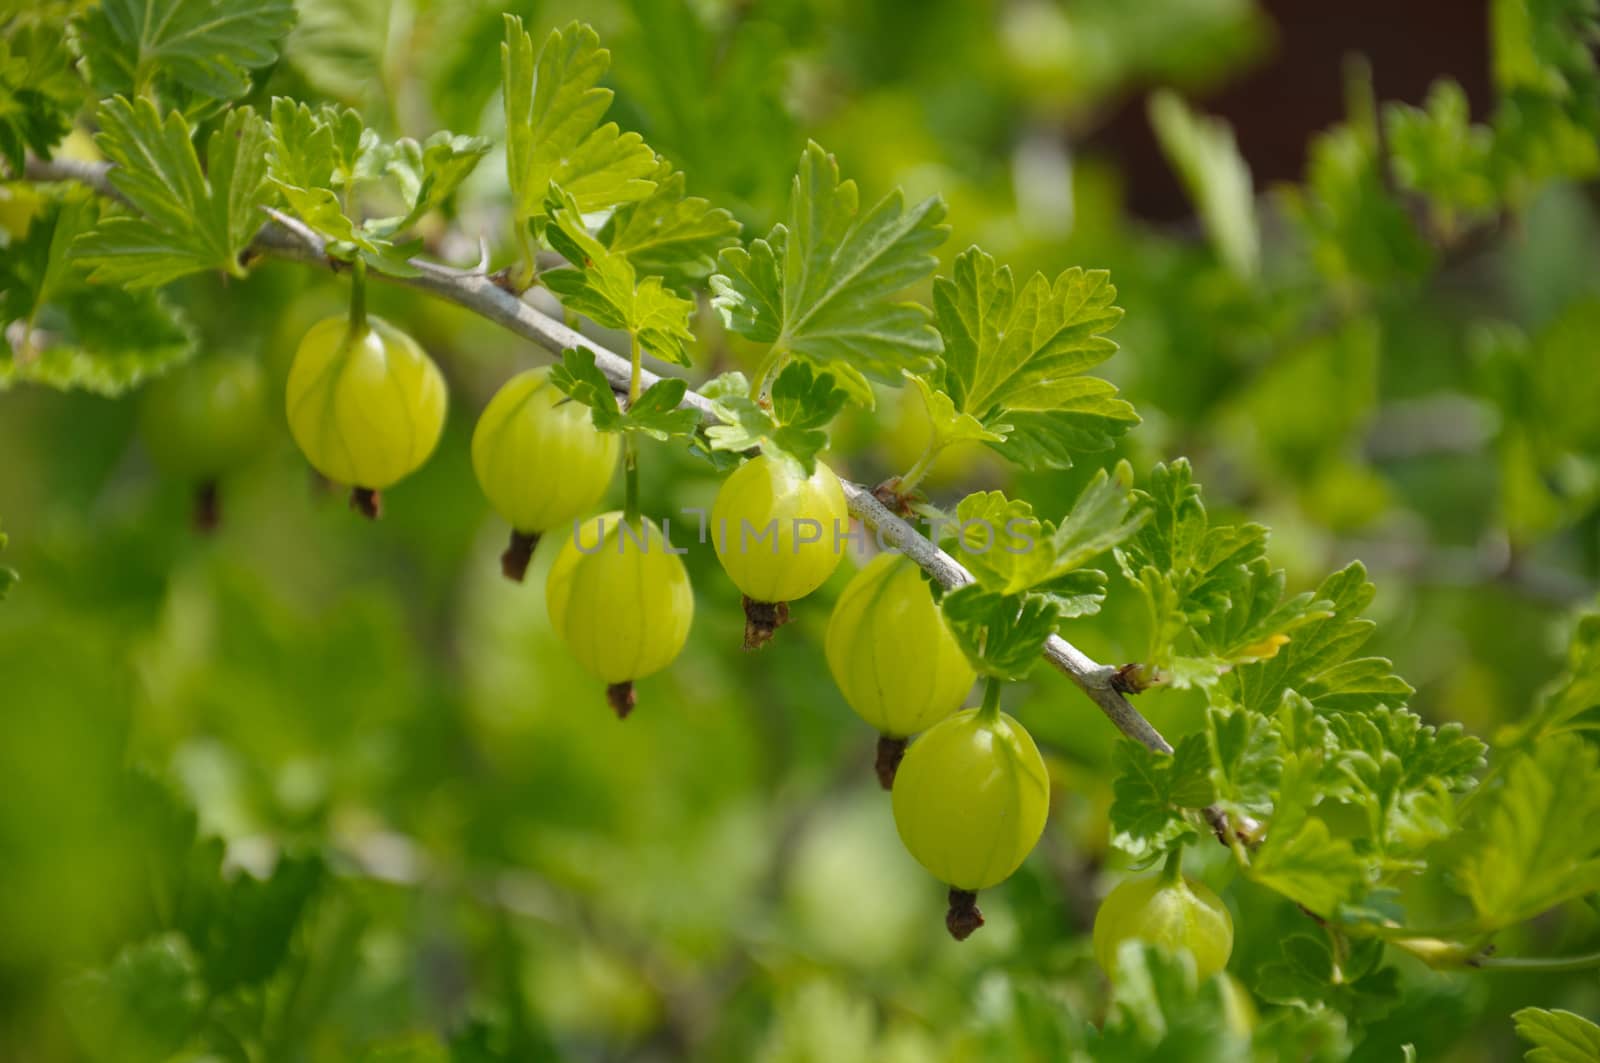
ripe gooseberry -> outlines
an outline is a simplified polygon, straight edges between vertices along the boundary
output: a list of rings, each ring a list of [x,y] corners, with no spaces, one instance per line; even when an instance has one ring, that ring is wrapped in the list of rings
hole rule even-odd
[[[1093,932],[1093,947],[1098,964],[1114,979],[1117,975],[1118,950],[1125,941],[1140,940],[1171,952],[1188,951],[1194,958],[1198,977],[1203,981],[1225,968],[1234,942],[1231,916],[1220,898],[1203,883],[1186,879],[1177,871],[1175,859],[1162,874],[1126,880],[1109,893],[1096,914]]]
[[[892,802],[897,829],[906,848],[930,873],[951,887],[947,929],[960,941],[984,923],[975,903],[975,893],[1007,879],[1019,866],[1041,837],[1048,813],[1049,781],[1045,764],[1030,735],[1016,719],[998,711],[997,688],[992,687],[984,708],[963,710],[940,721],[910,745],[893,783]]]
[[[825,652],[833,678],[853,711],[880,732],[877,767],[880,783],[889,790],[909,736],[917,734],[958,709],[975,680],[974,672],[954,638],[917,565],[903,554],[886,552],[873,559],[853,577],[838,599],[825,634]]]
[[[587,406],[571,401],[549,382],[547,368],[523,371],[505,383],[486,406],[475,428],[471,446],[473,466],[480,486],[494,509],[512,525],[511,543],[501,558],[505,577],[521,582],[539,536],[592,510],[604,495],[618,462],[619,436],[594,429]]]
[[[330,317],[311,327],[299,345],[290,371],[286,392],[286,408],[292,436],[310,463],[328,479],[352,487],[351,504],[369,518],[379,516],[379,493],[419,467],[432,452],[442,433],[447,404],[446,384],[436,365],[409,335],[377,316],[367,316],[363,327],[353,327],[345,317]]]
[[[744,463],[723,482],[714,502],[711,515],[715,549],[724,569],[744,596],[747,619],[745,648],[756,648],[770,639],[774,630],[788,620],[787,603],[810,593],[827,580],[841,560],[838,532],[848,518],[843,490],[835,474],[819,460],[809,477],[798,462],[787,456],[762,454]]]
[[[194,525],[203,532],[214,529],[220,518],[219,477],[254,456],[268,430],[265,375],[256,359],[230,355],[199,358],[148,385],[141,399],[139,421],[140,435],[155,464],[168,474],[189,481],[195,488]]]
[[[607,697],[619,717],[625,717],[635,705],[633,682],[662,670],[677,657],[687,640],[695,608],[688,574],[661,529],[648,519],[631,526],[618,511],[593,517],[575,529],[553,563],[546,582],[546,604],[553,627],[581,666],[608,685]]]

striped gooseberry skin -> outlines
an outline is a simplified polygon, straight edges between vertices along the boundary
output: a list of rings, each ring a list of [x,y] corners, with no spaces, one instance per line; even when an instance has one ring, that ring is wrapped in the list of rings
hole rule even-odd
[[[411,337],[378,316],[368,316],[366,329],[352,331],[346,317],[327,318],[312,327],[299,345],[289,375],[285,398],[288,421],[295,442],[315,469],[336,483],[372,490],[387,488],[417,469],[430,457],[442,433],[447,407],[446,383],[436,365]]]
[[[939,722],[911,744],[893,782],[892,803],[897,830],[908,851],[935,877],[956,889],[975,892],[999,884],[1016,870],[1041,837],[1048,814],[1049,784],[1047,769],[1033,739],[1018,721],[1004,713],[967,708]]]
[[[842,531],[849,518],[843,491],[836,474],[819,460],[810,477],[792,458],[762,454],[744,463],[724,481],[712,506],[711,530],[716,552],[728,576],[745,596],[757,602],[790,602],[813,592],[834,572],[842,557]]]
[[[196,481],[210,480],[249,461],[258,451],[269,430],[266,379],[259,362],[253,358],[225,355],[199,358],[152,383],[146,389],[140,405],[140,434],[155,463],[168,474]]]
[[[595,430],[587,406],[570,400],[550,382],[548,369],[538,367],[518,374],[505,383],[487,404],[475,428],[471,448],[473,467],[480,486],[495,511],[519,532],[541,534],[568,523],[590,512],[602,499],[614,474],[620,449],[619,435]]]
[[[886,552],[874,558],[851,579],[836,604],[825,635],[825,654],[836,683],[853,711],[882,734],[901,738],[918,734],[960,708],[976,677],[950,630],[917,565],[903,554]]]
[[[546,580],[546,602],[551,623],[576,660],[595,677],[610,685],[641,679],[664,669],[679,655],[688,638],[694,614],[693,590],[681,558],[668,550],[669,544],[660,528],[648,519],[627,528],[620,511],[595,516],[575,528],[553,563]]]
[[[1125,941],[1139,940],[1170,952],[1187,951],[1193,956],[1199,978],[1203,981],[1224,969],[1231,954],[1234,927],[1228,909],[1214,891],[1198,881],[1158,874],[1124,881],[1109,893],[1096,914],[1093,932],[1093,947],[1098,964],[1113,978],[1117,975],[1118,950]]]

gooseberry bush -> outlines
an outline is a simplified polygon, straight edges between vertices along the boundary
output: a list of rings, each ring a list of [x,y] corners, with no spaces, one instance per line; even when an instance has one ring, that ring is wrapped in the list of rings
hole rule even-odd
[[[1041,255],[1026,213],[1001,226],[975,196],[868,192],[783,109],[783,33],[810,17],[635,3],[621,63],[582,20],[537,33],[520,7],[225,0],[29,4],[0,16],[2,386],[133,400],[140,457],[185,495],[203,543],[106,495],[62,498],[88,532],[54,546],[30,518],[20,588],[55,607],[6,601],[4,686],[21,722],[1,761],[61,812],[61,847],[7,818],[25,869],[0,894],[3,981],[26,985],[0,1023],[0,1056],[33,1059],[1218,1059],[1473,1058],[1472,1023],[1498,1052],[1520,1035],[1534,1059],[1595,1059],[1594,988],[1600,867],[1600,621],[1592,608],[1600,470],[1594,336],[1592,205],[1571,190],[1600,173],[1600,88],[1593,0],[1492,3],[1496,102],[1481,123],[1447,80],[1419,106],[1376,103],[1370,72],[1351,66],[1348,118],[1313,142],[1306,179],[1264,206],[1228,127],[1159,92],[1148,117],[1205,238],[1088,230],[1081,259]],[[1425,677],[1425,718],[1369,612],[1407,624],[1403,604],[1384,605],[1355,548],[1324,567],[1310,534],[1364,529],[1406,488],[1491,507],[1508,546],[1484,580],[1550,596],[1541,543],[1577,572],[1578,594],[1558,589],[1567,656],[1498,716],[1483,669]],[[1479,415],[1495,476],[1439,485],[1412,468],[1383,481],[1366,444],[1380,349],[1466,344],[1477,404],[1425,406],[1428,368],[1400,391],[1437,434]],[[767,779],[804,758],[842,768],[794,773],[808,811],[855,794],[869,840],[823,899],[820,944],[797,946],[748,907],[818,845],[811,821],[740,820],[722,794],[773,807],[796,798]],[[290,439],[303,497],[343,489],[366,522],[264,503],[257,467]],[[1439,310],[1460,262],[1493,254],[1504,284],[1538,312]],[[316,608],[297,615],[226,565],[230,545],[257,573],[290,570]],[[481,650],[531,603],[549,654]],[[344,566],[415,613],[324,599]],[[616,808],[640,818],[633,845],[603,850],[584,840]],[[1007,23],[1019,80],[1053,62],[1023,23]],[[523,701],[549,702],[522,738],[550,748],[519,762],[507,722]],[[504,549],[489,591],[473,533],[485,504]],[[1256,513],[1283,517],[1295,570],[1279,566]],[[480,606],[474,631],[441,580],[460,567]],[[807,716],[839,720],[860,717],[822,757]],[[759,744],[730,740],[722,701],[758,720]],[[456,707],[496,682],[513,691],[478,721]],[[1141,75],[1104,12],[1113,71]],[[1202,428],[1242,427],[1243,446],[1221,453]],[[864,960],[882,924],[913,942]],[[1536,245],[1562,227],[1581,234],[1546,262]],[[538,793],[482,780],[542,771]],[[889,823],[922,879],[884,852]],[[893,968],[881,1013],[857,1004]],[[968,14],[926,13],[957,37]],[[771,833],[774,868],[747,859]],[[121,883],[109,903],[77,880]],[[82,776],[32,749],[69,751]],[[838,129],[869,160],[874,138]],[[1195,480],[1218,469],[1222,503]]]

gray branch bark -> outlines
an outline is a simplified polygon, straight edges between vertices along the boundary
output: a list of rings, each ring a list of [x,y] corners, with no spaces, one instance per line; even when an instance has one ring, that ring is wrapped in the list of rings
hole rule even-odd
[[[464,270],[420,259],[411,260],[419,275],[404,278],[369,271],[369,277],[389,283],[419,289],[468,309],[557,355],[569,348],[582,348],[594,353],[596,365],[618,391],[627,392],[632,362],[593,341],[502,288],[483,270]],[[1046,660],[1087,695],[1121,733],[1155,751],[1170,754],[1173,748],[1112,683],[1118,669],[1096,662],[1065,639],[1052,634],[1042,651]],[[850,514],[924,569],[947,590],[973,582],[971,573],[914,527],[887,509],[865,485],[842,481]],[[345,265],[327,257],[322,240],[287,216],[275,213],[252,245],[252,252],[337,270]],[[109,196],[121,198],[109,181],[106,164],[29,160],[26,177],[40,181],[74,180],[84,183]],[[1234,822],[1216,805],[1202,811],[1215,835],[1226,844],[1233,836],[1252,841],[1260,826],[1245,816]],[[691,389],[686,392],[682,405],[696,410],[704,419],[714,419],[711,401]],[[660,377],[644,369],[641,383],[647,388]]]

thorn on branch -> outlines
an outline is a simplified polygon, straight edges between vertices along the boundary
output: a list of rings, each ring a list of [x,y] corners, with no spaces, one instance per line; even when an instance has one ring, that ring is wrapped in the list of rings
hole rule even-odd
[[[907,749],[908,739],[883,734],[877,739],[875,762],[875,773],[882,789],[886,791],[891,791],[901,762]]]
[[[790,621],[788,602],[761,602],[742,595],[742,601],[746,619],[744,646],[746,650],[760,649],[771,641],[777,629]]]
[[[984,925],[985,920],[976,903],[977,892],[951,888],[948,895],[949,906],[946,917],[947,930],[956,941],[964,941],[974,932]]]
[[[382,514],[382,504],[380,492],[374,489],[359,487],[352,487],[350,494],[350,506],[354,510],[370,520],[380,519]]]

